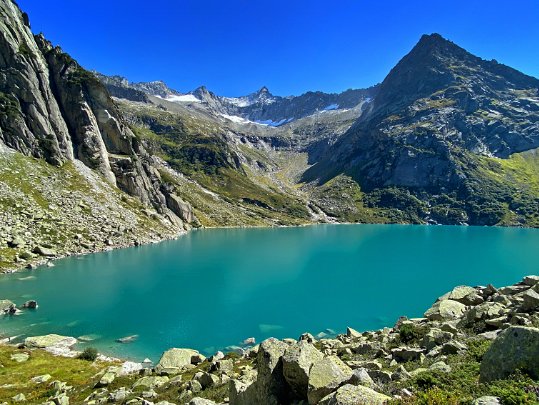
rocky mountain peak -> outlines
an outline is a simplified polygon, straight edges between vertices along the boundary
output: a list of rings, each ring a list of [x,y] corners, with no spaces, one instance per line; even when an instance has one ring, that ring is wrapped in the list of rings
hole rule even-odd
[[[131,83],[131,87],[135,88],[135,89],[151,95],[160,97],[165,98],[171,95],[180,95],[181,93],[175,90],[170,88],[166,83],[160,80],[155,81],[134,83]]]
[[[221,103],[221,99],[217,95],[212,92],[205,86],[201,86],[196,89],[190,93],[202,102],[207,104],[209,107],[215,111],[221,112],[222,108]]]
[[[419,99],[430,96],[451,87],[453,92],[459,92],[463,96],[466,92],[466,100],[479,96],[490,97],[499,97],[499,91],[504,91],[510,88],[516,88],[527,89],[539,86],[539,81],[516,70],[495,61],[486,61],[474,55],[438,34],[424,35],[409,53],[401,59],[397,65],[393,68],[382,83],[379,92],[369,116],[395,112]]]

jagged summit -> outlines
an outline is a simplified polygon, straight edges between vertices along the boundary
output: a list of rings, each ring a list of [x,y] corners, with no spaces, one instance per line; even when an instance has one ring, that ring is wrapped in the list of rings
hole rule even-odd
[[[269,90],[266,86],[261,87],[258,91],[257,94],[271,94]]]
[[[508,88],[527,88],[539,86],[539,81],[516,70],[495,61],[486,61],[474,55],[438,34],[424,35],[409,53],[402,58],[386,77],[382,83],[371,113],[378,114],[385,114],[399,109],[422,97],[428,96],[438,91],[452,87],[456,92],[458,88],[463,91],[480,94],[487,93],[492,96],[496,96],[496,91]]]

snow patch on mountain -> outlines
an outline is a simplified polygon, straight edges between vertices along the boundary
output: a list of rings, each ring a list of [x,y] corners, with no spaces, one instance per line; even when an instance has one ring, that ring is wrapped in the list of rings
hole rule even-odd
[[[247,107],[253,104],[255,102],[250,101],[247,97],[241,97],[237,98],[223,97],[223,100],[233,105],[240,107]]]
[[[337,104],[332,104],[330,105],[329,105],[322,110],[326,110],[325,111],[335,110],[339,108],[339,105]]]
[[[201,101],[193,95],[191,94],[187,94],[183,95],[169,95],[164,98],[160,96],[156,95],[156,97],[161,98],[162,98],[167,101],[178,103],[200,103]]]
[[[267,120],[260,120],[254,121],[259,124],[268,126],[277,127],[285,124],[294,120],[294,118],[289,118],[287,119],[283,119],[279,121]]]
[[[233,121],[231,122],[243,124],[253,123],[253,122],[238,116],[233,116],[225,114],[221,114],[221,116],[228,120]]]

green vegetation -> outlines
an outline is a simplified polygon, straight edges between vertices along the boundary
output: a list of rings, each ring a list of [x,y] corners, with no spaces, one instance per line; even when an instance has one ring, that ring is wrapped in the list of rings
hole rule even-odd
[[[90,361],[94,361],[98,358],[98,353],[97,349],[90,347],[84,349],[81,353],[78,358],[84,360]]]
[[[29,252],[38,242],[50,245],[60,254],[67,251],[74,252],[87,251],[94,246],[104,246],[105,238],[131,238],[144,238],[144,235],[155,235],[159,232],[166,236],[169,231],[158,221],[145,214],[144,207],[138,199],[129,196],[99,178],[89,179],[71,162],[67,162],[61,167],[52,166],[43,160],[27,157],[19,153],[0,153],[0,230],[10,236],[22,236],[27,231],[31,232],[31,239],[25,237],[25,245],[16,247],[0,246],[0,271],[33,262],[39,258]],[[136,227],[127,233],[117,236],[111,228],[110,234],[97,241],[93,235],[100,235],[104,217],[122,223],[124,227]],[[27,256],[27,262],[19,262],[17,257]]]
[[[427,332],[427,328],[419,326],[415,324],[411,323],[406,323],[401,325],[399,329],[399,333],[400,341],[406,344],[418,344],[423,338]]]
[[[369,195],[362,192],[358,183],[349,177],[344,175],[340,175],[330,180],[324,184],[311,190],[311,197],[314,203],[329,217],[343,222],[360,223],[380,223],[399,222],[396,215],[392,216],[393,212],[384,208],[373,204],[369,204]]]
[[[75,86],[80,86],[86,88],[91,85],[97,86],[101,86],[101,84],[94,74],[79,66],[73,61],[73,68],[69,72],[67,76],[67,84]]]
[[[7,118],[11,120],[15,119],[20,116],[20,106],[18,100],[12,96],[6,93],[0,92],[0,114],[7,116]]]
[[[109,364],[101,363],[92,363],[84,360],[60,357],[54,356],[42,350],[22,350],[9,346],[0,346],[0,364],[4,365],[0,369],[0,380],[4,386],[0,390],[0,402],[6,401],[11,404],[11,398],[19,393],[23,393],[29,403],[43,403],[52,395],[49,383],[56,380],[64,382],[73,387],[74,396],[70,395],[74,403],[80,403],[91,390],[91,385],[95,383],[97,373]],[[24,352],[30,355],[27,361],[19,363],[11,359],[11,355]],[[32,378],[49,373],[51,379],[45,383],[35,383],[31,381]]]
[[[33,58],[34,56],[33,52],[31,50],[26,43],[22,42],[19,44],[18,53],[29,58]]]
[[[192,204],[201,223],[206,226],[227,225],[277,225],[300,224],[308,222],[310,217],[304,201],[294,195],[294,191],[284,189],[263,170],[253,170],[251,166],[260,167],[272,166],[269,158],[255,149],[242,146],[235,150],[223,137],[224,130],[212,121],[195,119],[191,116],[173,113],[156,108],[126,105],[121,106],[143,124],[133,125],[132,130],[149,151],[165,160],[171,167],[189,178],[204,189],[219,196],[220,201],[201,191],[166,173],[161,172],[162,179],[174,187],[177,193]],[[211,207],[217,204],[221,206],[226,205],[230,214],[221,219],[219,214],[213,211]]]
[[[392,401],[391,404],[451,404],[460,405],[469,404],[475,398],[488,395],[500,397],[503,404],[520,405],[531,405],[537,403],[536,391],[539,387],[538,383],[523,374],[518,373],[505,380],[496,381],[486,384],[479,382],[479,366],[483,356],[491,344],[489,340],[473,338],[467,341],[468,349],[465,355],[448,355],[447,363],[451,368],[451,372],[447,373],[439,371],[426,370],[414,376],[411,381],[396,383],[389,390],[394,391],[402,387],[412,385],[414,396],[406,399]],[[407,370],[415,368],[408,365]],[[420,368],[426,365],[419,365]]]

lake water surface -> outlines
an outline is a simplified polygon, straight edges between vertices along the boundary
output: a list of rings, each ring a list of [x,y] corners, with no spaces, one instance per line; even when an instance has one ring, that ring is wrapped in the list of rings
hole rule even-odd
[[[506,228],[381,225],[322,225],[296,228],[256,229],[219,229],[195,231],[174,241],[59,260],[54,268],[43,268],[0,277],[0,299],[9,299],[20,305],[28,299],[37,299],[40,308],[20,316],[0,318],[0,333],[11,335],[33,335],[55,333],[71,336],[96,335],[90,345],[106,353],[138,360],[149,357],[156,361],[163,350],[173,347],[192,347],[208,354],[253,336],[259,341],[270,336],[296,338],[305,331],[316,334],[329,328],[341,333],[348,325],[362,331],[393,325],[400,315],[418,317],[443,293],[459,284],[478,285],[492,283],[498,287],[514,283],[526,274],[539,274],[539,230]],[[115,339],[134,334],[139,335],[138,341],[127,344],[116,343]]]

